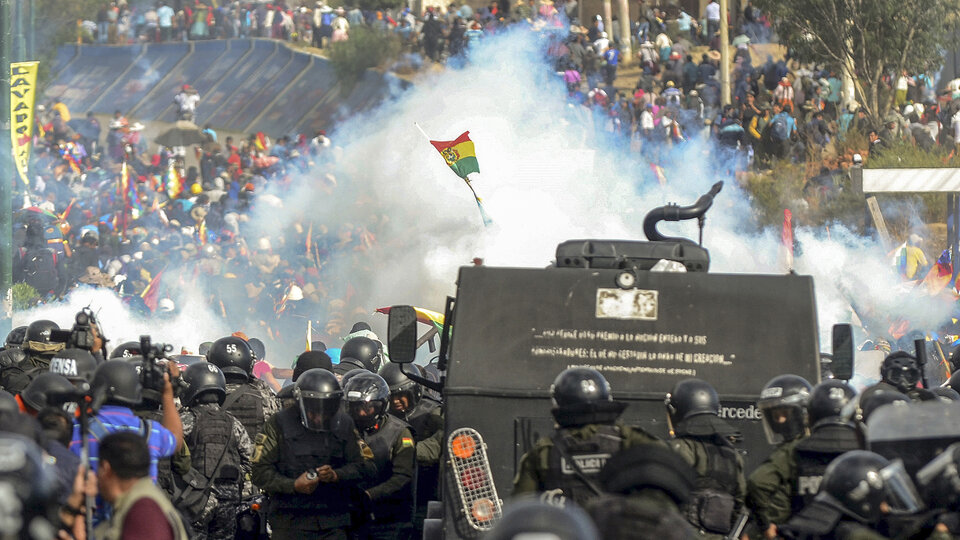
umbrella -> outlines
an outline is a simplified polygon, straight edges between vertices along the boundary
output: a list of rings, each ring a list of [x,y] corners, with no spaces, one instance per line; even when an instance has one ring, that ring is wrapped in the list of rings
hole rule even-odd
[[[166,147],[187,146],[204,143],[208,140],[206,136],[201,133],[199,127],[192,122],[182,120],[176,122],[174,126],[159,136],[155,140],[156,143]]]
[[[732,41],[733,46],[738,46],[742,44],[749,44],[751,40],[747,35],[743,34],[736,36]]]
[[[67,125],[83,138],[95,140],[99,137],[100,129],[84,118],[75,118],[66,123]]]
[[[47,220],[52,221],[57,221],[61,218],[55,214],[46,210],[33,206],[16,211],[14,215],[17,220],[23,219],[27,219],[32,216],[39,217],[43,221]]]

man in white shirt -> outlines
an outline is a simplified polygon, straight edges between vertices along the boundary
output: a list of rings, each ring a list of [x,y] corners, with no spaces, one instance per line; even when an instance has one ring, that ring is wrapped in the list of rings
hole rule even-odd
[[[706,36],[709,41],[719,29],[721,17],[720,12],[720,6],[716,0],[712,0],[705,8],[705,14],[707,21],[708,32]]]
[[[166,41],[170,39],[172,30],[172,20],[175,14],[173,9],[164,2],[160,2],[160,7],[156,10],[160,32],[160,41]]]

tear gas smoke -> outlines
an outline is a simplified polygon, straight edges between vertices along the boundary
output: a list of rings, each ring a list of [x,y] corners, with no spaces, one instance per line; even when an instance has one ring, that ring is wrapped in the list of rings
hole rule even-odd
[[[322,323],[337,310],[346,329],[356,320],[367,320],[383,336],[386,317],[370,315],[377,307],[407,303],[440,311],[446,296],[454,293],[457,268],[480,256],[488,265],[542,267],[550,263],[557,243],[576,238],[643,239],[642,220],[647,211],[670,201],[688,205],[720,178],[726,184],[707,216],[704,243],[713,256],[711,271],[774,273],[787,271],[780,261],[780,230],[756,231],[748,197],[731,178],[722,178],[713,146],[697,139],[676,149],[665,166],[666,186],[660,186],[639,154],[628,151],[623,141],[598,131],[585,108],[567,103],[564,84],[547,66],[538,37],[526,30],[514,30],[486,38],[473,52],[471,61],[464,68],[426,76],[379,108],[347,120],[330,136],[336,145],[317,170],[293,179],[293,189],[268,186],[266,192],[282,199],[282,208],[260,204],[245,229],[252,238],[268,237],[275,251],[282,251],[287,230],[312,220],[319,224],[315,233],[343,243],[359,234],[375,233],[364,251],[332,251],[320,274],[328,289],[325,311],[309,315]],[[836,226],[828,238],[824,231],[799,229],[796,234],[803,248],[794,261],[797,272],[815,276],[823,348],[828,348],[830,324],[851,320],[849,298],[876,311],[904,314],[918,327],[935,328],[948,313],[949,306],[896,293],[901,281],[880,245]],[[147,330],[159,340],[195,345],[227,333],[237,324],[223,324],[215,311],[187,301],[177,318],[168,323],[140,322],[126,314],[116,299],[94,296],[109,337],[133,338]],[[433,140],[451,140],[469,129],[482,173],[473,184],[495,224],[484,228],[471,193],[414,126],[417,121]],[[46,316],[63,323],[90,300],[87,292],[71,295],[68,307],[41,308],[21,315],[20,321]],[[302,350],[302,338],[274,344],[279,366]],[[662,225],[664,234],[697,238],[695,222]],[[336,177],[336,189],[322,188],[320,178],[328,171]],[[346,330],[322,338],[335,348]],[[219,293],[243,294],[241,287]]]

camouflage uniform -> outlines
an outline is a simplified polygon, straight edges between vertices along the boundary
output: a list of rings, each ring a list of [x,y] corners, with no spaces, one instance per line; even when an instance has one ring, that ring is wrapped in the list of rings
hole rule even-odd
[[[231,396],[239,391],[245,390],[251,387],[262,397],[262,403],[263,417],[258,424],[262,425],[268,419],[280,410],[280,403],[276,395],[267,383],[258,379],[253,378],[246,382],[241,383],[228,381],[226,386],[227,400],[229,401]],[[247,430],[248,438],[255,439],[258,430],[253,430],[239,414],[225,404],[223,408],[239,419]]]
[[[234,483],[215,482],[205,507],[193,525],[197,540],[229,540],[235,536],[237,507],[242,499],[252,494],[254,489],[250,479],[253,445],[246,430],[239,421],[233,419],[233,435],[234,443],[239,452],[243,483],[242,487]],[[180,414],[185,440],[193,433],[197,417],[192,411],[205,409],[220,410],[217,404],[198,404],[183,410]]]

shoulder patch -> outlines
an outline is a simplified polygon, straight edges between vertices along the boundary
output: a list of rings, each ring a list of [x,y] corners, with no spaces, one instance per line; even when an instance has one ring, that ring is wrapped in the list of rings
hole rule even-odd
[[[358,444],[360,448],[362,455],[364,459],[374,459],[374,454],[372,450],[363,439],[358,439]]]
[[[414,442],[412,438],[410,437],[402,437],[401,439],[401,443],[402,447],[414,447]]]

